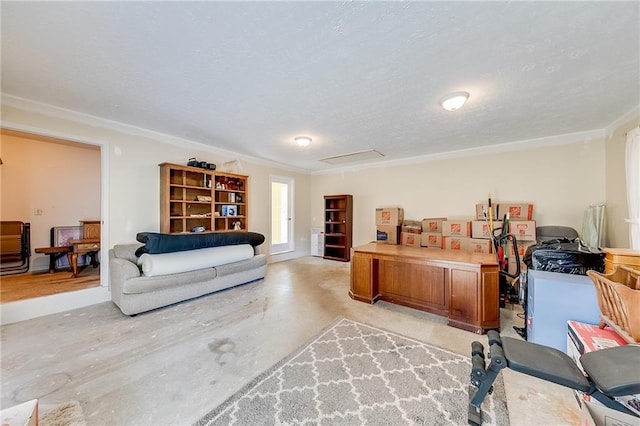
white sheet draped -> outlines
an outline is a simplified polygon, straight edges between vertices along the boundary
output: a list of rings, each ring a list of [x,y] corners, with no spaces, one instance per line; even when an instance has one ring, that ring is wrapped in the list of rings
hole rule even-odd
[[[630,226],[630,248],[636,250],[640,250],[640,127],[636,127],[627,133],[625,164],[626,168],[627,200],[629,216],[626,221]]]

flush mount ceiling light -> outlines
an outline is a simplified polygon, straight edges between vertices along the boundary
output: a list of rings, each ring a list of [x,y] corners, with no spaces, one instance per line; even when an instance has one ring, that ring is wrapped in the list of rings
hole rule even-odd
[[[294,140],[298,146],[302,147],[306,147],[307,146],[311,143],[312,139],[310,137],[304,136],[297,136],[299,137],[295,137]]]
[[[449,94],[442,99],[440,103],[445,110],[449,111],[453,111],[457,110],[463,106],[469,97],[469,93],[465,92],[456,92]]]

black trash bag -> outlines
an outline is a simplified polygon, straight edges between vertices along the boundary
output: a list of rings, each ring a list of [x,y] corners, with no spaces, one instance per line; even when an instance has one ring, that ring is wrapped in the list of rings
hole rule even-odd
[[[600,272],[604,272],[604,262],[605,254],[600,248],[591,248],[578,238],[571,240],[566,238],[562,238],[539,243],[528,248],[527,249],[523,260],[529,269],[571,274],[586,275],[587,270],[594,270]]]

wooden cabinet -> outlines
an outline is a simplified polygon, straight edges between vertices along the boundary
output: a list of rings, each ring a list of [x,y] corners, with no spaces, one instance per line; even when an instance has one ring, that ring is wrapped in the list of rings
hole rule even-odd
[[[324,198],[325,207],[324,244],[324,258],[328,259],[344,261],[349,261],[350,257],[352,242],[352,222],[353,218],[352,211],[352,195],[326,195]]]
[[[160,233],[179,233],[192,232],[193,228],[203,227],[205,232],[218,232],[248,229],[248,176],[167,163],[161,163],[160,168]]]
[[[491,329],[499,329],[500,323],[498,273],[498,266],[494,256],[475,253],[466,253],[435,249],[371,243],[353,249],[352,254],[350,298],[367,303],[375,303],[378,299],[411,307],[447,317],[449,325],[478,333],[483,333]]]

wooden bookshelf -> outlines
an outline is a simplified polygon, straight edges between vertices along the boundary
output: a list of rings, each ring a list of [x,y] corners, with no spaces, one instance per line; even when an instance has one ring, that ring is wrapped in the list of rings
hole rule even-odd
[[[160,168],[160,233],[190,233],[194,229],[200,227],[204,228],[204,232],[222,232],[236,230],[246,231],[248,227],[248,176],[168,163],[161,163]]]

